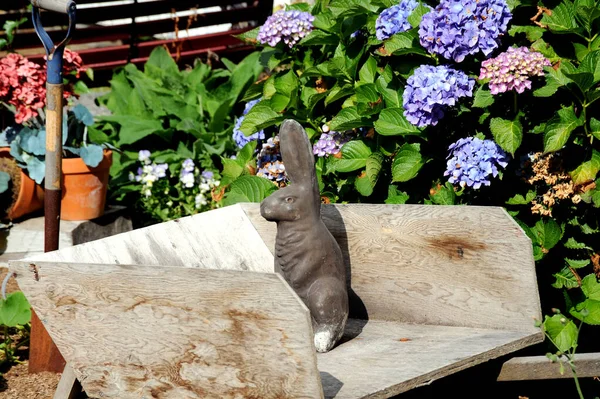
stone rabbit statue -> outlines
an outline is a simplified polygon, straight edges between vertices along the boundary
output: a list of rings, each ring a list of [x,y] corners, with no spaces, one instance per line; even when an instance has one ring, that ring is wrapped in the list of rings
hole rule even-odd
[[[275,250],[275,271],[281,273],[310,310],[314,334],[314,344],[318,352],[326,352],[332,349],[338,340],[342,337],[349,311],[346,272],[341,249],[321,219],[321,202],[312,148],[306,133],[300,124],[293,120],[286,120],[281,127],[279,136],[281,153],[290,185],[272,194],[261,203],[261,214],[266,220],[277,222],[277,232]]]

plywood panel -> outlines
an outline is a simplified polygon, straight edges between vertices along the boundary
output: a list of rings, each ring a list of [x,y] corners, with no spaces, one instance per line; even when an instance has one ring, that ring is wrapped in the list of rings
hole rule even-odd
[[[343,340],[349,340],[327,354],[318,354],[318,364],[326,398],[344,399],[373,398],[388,398],[429,382],[541,341],[542,333],[528,334],[523,332],[439,326],[410,325],[400,323],[371,320],[367,322],[360,320],[350,319]]]
[[[273,257],[247,217],[239,206],[233,206],[156,225],[50,253],[36,256],[31,258],[40,261],[75,262],[106,264],[133,264],[151,266],[161,266],[165,265],[211,269],[230,269],[269,272],[273,272]]]
[[[573,378],[572,370],[569,366],[565,364],[564,369],[564,373],[561,374],[559,364],[553,362],[545,356],[532,356],[528,357],[516,357],[504,363],[497,381],[515,381],[538,380]],[[600,377],[600,353],[577,353],[575,357],[575,365],[578,378],[589,377]]]
[[[68,263],[10,262],[19,284],[85,390],[90,397],[129,399],[147,397],[168,399],[205,398],[321,398],[322,393],[312,341],[312,332],[308,310],[279,275],[271,274],[223,270],[210,270],[174,267],[108,265]]]
[[[533,321],[534,317],[540,318],[540,308],[531,243],[522,230],[502,208],[485,207],[351,204],[322,206],[323,219],[345,253],[351,278],[351,287],[360,300],[354,300],[354,308],[363,307],[370,318],[411,323],[517,330],[536,332]],[[243,208],[269,248],[273,251],[276,229],[276,224],[267,222],[260,216],[258,204],[243,204]]]

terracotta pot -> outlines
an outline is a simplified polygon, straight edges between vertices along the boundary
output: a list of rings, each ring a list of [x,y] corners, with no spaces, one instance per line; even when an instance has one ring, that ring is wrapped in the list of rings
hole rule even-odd
[[[112,151],[105,150],[103,159],[97,167],[91,168],[86,165],[81,158],[63,159],[62,166],[63,177],[61,209],[61,219],[71,221],[90,220],[102,216],[104,213],[109,175],[109,171],[112,164]]]
[[[20,181],[20,186],[17,198],[7,215],[9,219],[14,220],[34,212],[43,208],[44,202],[44,192],[42,187],[35,183],[26,173],[21,170]],[[7,158],[12,158],[10,155],[10,148],[6,147],[2,147],[0,150],[0,157]]]

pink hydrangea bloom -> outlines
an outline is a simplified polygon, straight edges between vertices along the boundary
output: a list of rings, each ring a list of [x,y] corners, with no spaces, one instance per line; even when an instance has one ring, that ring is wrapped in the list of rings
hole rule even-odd
[[[535,76],[544,76],[544,66],[550,66],[551,62],[538,52],[532,52],[526,47],[515,48],[511,47],[505,52],[494,58],[482,62],[479,79],[490,79],[489,86],[492,94],[494,95],[512,90],[522,94],[527,89],[531,89],[532,82],[529,78]]]

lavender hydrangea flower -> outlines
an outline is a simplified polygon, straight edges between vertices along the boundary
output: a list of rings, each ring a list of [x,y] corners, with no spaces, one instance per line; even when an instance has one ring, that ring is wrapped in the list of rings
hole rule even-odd
[[[492,140],[484,140],[474,137],[468,138],[460,139],[449,147],[449,153],[447,164],[447,169],[443,175],[449,176],[448,181],[453,184],[458,183],[462,187],[468,186],[474,189],[478,189],[483,185],[487,186],[491,185],[490,176],[496,177],[498,174],[498,167],[505,168],[508,162],[507,154]]]
[[[268,179],[272,181],[280,187],[286,185],[288,181],[281,155],[279,145],[279,137],[277,136],[268,139],[266,143],[264,143],[262,148],[258,155],[257,164],[258,169],[256,175]]]
[[[444,115],[444,109],[448,106],[454,106],[460,97],[471,97],[475,81],[462,72],[443,65],[437,66],[423,65],[414,70],[413,74],[408,78],[406,87],[403,96],[404,115],[410,123],[419,127],[424,127],[430,125],[436,125]]]
[[[419,33],[421,45],[431,53],[439,54],[456,62],[462,62],[466,56],[475,54],[480,51],[487,56],[498,47],[498,37],[506,32],[508,24],[512,17],[505,0],[441,0],[440,4],[432,11],[424,15],[420,24]]]
[[[248,102],[245,106],[245,108],[241,117],[237,119],[234,127],[232,136],[238,148],[243,148],[247,144],[252,141],[258,140],[262,140],[265,138],[264,131],[262,130],[249,136],[245,136],[240,129],[242,124],[245,117],[255,105],[261,101],[261,99],[257,99]]]
[[[330,131],[328,126],[324,125],[322,128],[323,133],[321,135],[319,139],[313,146],[313,153],[320,157],[326,157],[338,154],[343,146],[345,144],[351,140],[358,134],[353,130],[344,132]]]
[[[395,5],[386,9],[381,12],[376,21],[376,37],[380,40],[384,40],[394,35],[394,34],[404,32],[411,29],[412,27],[407,19],[418,5],[417,0],[402,0],[399,5]]]
[[[268,17],[266,21],[259,31],[257,38],[258,42],[262,44],[267,44],[273,48],[282,40],[290,49],[313,30],[313,26],[314,16],[307,12],[302,12],[297,10],[285,11],[281,10]]]
[[[482,62],[479,79],[490,79],[489,86],[492,94],[494,95],[508,91],[514,90],[518,93],[522,93],[527,89],[531,89],[532,82],[527,78],[535,76],[544,76],[544,66],[550,66],[552,63],[539,52],[532,52],[526,47],[515,48],[511,47],[506,52],[502,53],[497,57]]]

